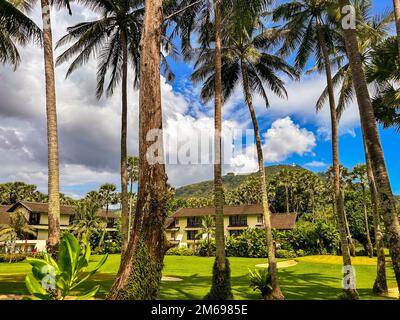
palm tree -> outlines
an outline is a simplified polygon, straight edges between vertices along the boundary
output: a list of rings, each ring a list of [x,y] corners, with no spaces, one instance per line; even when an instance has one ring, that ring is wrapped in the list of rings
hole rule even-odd
[[[314,1],[316,0],[298,0],[285,3],[277,7],[272,14],[275,21],[283,19],[287,21],[283,28],[287,31],[284,44],[281,50],[281,54],[286,54],[294,50],[297,50],[295,61],[295,66],[303,70],[311,55],[315,53],[317,63],[325,72],[328,89],[330,113],[331,117],[332,149],[332,156],[334,172],[334,190],[335,194],[336,210],[338,218],[344,267],[350,270],[352,267],[347,237],[344,204],[340,181],[340,172],[338,130],[338,123],[331,66],[330,54],[333,50],[333,40],[335,32],[330,27],[328,23],[327,13],[335,3],[330,0]],[[343,293],[349,298],[358,298],[357,290],[347,289]]]
[[[253,94],[260,93],[268,108],[269,104],[266,88],[281,97],[287,96],[283,81],[277,75],[278,71],[284,73],[291,78],[297,77],[295,70],[279,57],[268,52],[274,42],[280,36],[275,31],[269,30],[258,32],[258,22],[255,18],[250,24],[247,20],[232,19],[232,24],[229,25],[223,40],[224,44],[221,51],[222,91],[222,98],[224,102],[229,98],[237,84],[241,82],[247,106],[248,106],[254,128],[259,168],[260,191],[262,195],[262,200],[266,232],[267,236],[269,267],[272,274],[272,281],[273,291],[270,298],[279,299],[284,298],[279,287],[270,221],[270,216],[262,147],[259,127],[252,99]],[[210,100],[215,92],[213,85],[216,81],[217,74],[212,67],[215,54],[215,48],[202,51],[195,66],[195,70],[191,79],[198,82],[204,80],[201,96],[206,101]]]
[[[132,208],[134,200],[133,189],[133,185],[138,181],[139,171],[139,158],[134,156],[129,156],[128,159],[128,163],[127,167],[128,177],[130,187],[129,198],[129,205],[128,234],[128,238],[127,242],[129,242],[130,236],[130,232],[132,224]]]
[[[11,253],[14,252],[15,242],[17,239],[26,240],[28,236],[36,236],[36,233],[29,224],[25,216],[22,212],[17,212],[10,214],[10,219],[9,223],[4,225],[0,225],[0,238],[5,237],[11,241]]]
[[[400,61],[400,0],[393,0],[395,17],[396,26],[397,36],[398,54],[398,58]]]
[[[90,0],[86,4],[100,14],[99,18],[93,21],[80,23],[68,29],[68,34],[58,41],[57,47],[74,41],[72,46],[59,56],[56,64],[60,64],[76,56],[67,73],[67,77],[81,65],[87,62],[91,54],[98,57],[97,84],[97,98],[100,99],[104,92],[106,76],[110,75],[110,80],[106,90],[107,96],[111,96],[118,83],[122,80],[121,89],[122,102],[121,125],[121,144],[120,163],[121,185],[121,212],[122,254],[126,250],[129,226],[129,202],[127,188],[128,179],[127,138],[128,88],[128,62],[134,72],[134,87],[138,88],[139,46],[143,17],[143,0]]]
[[[98,212],[100,208],[98,204],[88,201],[80,203],[77,207],[76,213],[74,217],[72,226],[70,228],[73,233],[77,235],[80,240],[84,234],[89,240],[91,235],[95,230],[104,229],[104,221],[98,216]]]
[[[373,256],[373,248],[369,230],[368,216],[367,201],[367,195],[366,191],[367,181],[367,169],[366,165],[356,165],[353,169],[351,175],[352,175],[354,180],[358,181],[358,182],[361,187],[363,198],[364,220],[366,230],[367,242],[368,254],[371,259]]]
[[[102,205],[105,206],[106,210],[106,216],[108,216],[109,209],[109,205],[111,204],[115,204],[116,203],[117,195],[117,189],[116,185],[110,183],[106,183],[102,185],[101,185],[99,190],[99,194],[101,201]]]
[[[207,256],[211,256],[210,245],[210,237],[215,234],[215,218],[212,216],[204,216],[203,218],[202,216],[201,228],[198,233],[199,236],[206,235],[207,249]]]
[[[229,15],[236,10],[236,14],[241,11],[242,16],[251,17],[261,12],[269,0],[255,0],[251,1],[235,0],[226,1],[218,0],[183,0],[181,5],[191,6],[186,10],[176,19],[177,27],[181,36],[181,44],[182,50],[186,59],[191,59],[193,51],[191,43],[192,39],[191,37],[194,32],[198,32],[200,46],[204,51],[209,48],[211,43],[214,43],[214,60],[215,75],[213,84],[214,88],[214,202],[216,218],[216,258],[214,266],[212,285],[211,292],[205,297],[208,299],[228,299],[233,298],[230,283],[230,270],[229,263],[225,253],[224,223],[223,219],[224,193],[222,179],[222,155],[221,151],[222,115],[222,59],[222,28],[227,20]]]
[[[21,11],[10,1],[6,0],[0,0],[0,62],[4,64],[10,64],[15,70],[20,62],[20,57],[17,46],[18,45],[24,46],[30,42],[41,44],[42,34],[38,26]],[[24,3],[26,9],[28,4]]]
[[[400,291],[400,229],[395,200],[391,188],[377,126],[374,116],[374,112],[362,63],[361,56],[359,49],[356,30],[349,28],[343,28],[343,32],[345,40],[347,52],[352,74],[354,87],[356,93],[360,114],[362,131],[371,159],[371,165],[379,197],[379,207],[383,216],[387,234],[388,234],[388,245],[389,247],[397,283]],[[343,16],[343,7],[350,5],[349,0],[339,0],[340,8]]]

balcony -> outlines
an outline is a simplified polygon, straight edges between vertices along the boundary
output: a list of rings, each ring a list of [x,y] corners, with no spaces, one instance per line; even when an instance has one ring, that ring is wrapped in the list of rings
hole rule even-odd
[[[202,223],[188,223],[186,226],[186,228],[202,228]]]
[[[248,226],[247,222],[236,222],[232,223],[229,223],[228,228],[234,228],[238,227],[240,228],[244,228],[248,227]]]

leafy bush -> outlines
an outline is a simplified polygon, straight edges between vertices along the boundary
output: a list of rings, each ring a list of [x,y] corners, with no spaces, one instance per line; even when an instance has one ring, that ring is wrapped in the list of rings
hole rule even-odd
[[[82,240],[82,246],[79,242],[72,234],[64,234],[61,240],[59,249],[57,262],[52,258],[50,254],[45,254],[43,259],[31,258],[27,257],[27,261],[32,265],[32,273],[27,275],[25,279],[26,286],[31,295],[33,300],[63,300],[70,295],[71,291],[95,274],[100,267],[104,264],[108,256],[104,256],[99,262],[95,268],[89,271],[87,271],[91,253],[89,244],[84,236]],[[77,298],[81,300],[93,297],[97,292],[100,286],[99,284]]]
[[[186,256],[192,256],[194,255],[194,251],[191,249],[184,247],[174,247],[170,249],[166,252],[166,255]]]
[[[296,253],[292,250],[277,249],[276,252],[276,258],[295,258],[297,257]]]
[[[209,243],[205,240],[200,241],[198,242],[196,254],[200,256],[215,256],[216,248],[216,244],[214,239],[210,239]]]
[[[0,254],[0,263],[2,262],[13,263],[20,262],[26,259],[27,255],[24,253],[7,253],[5,254]]]
[[[230,256],[242,257],[259,258],[267,257],[267,247],[265,231],[259,228],[252,228],[250,229],[246,229],[241,235],[237,236],[228,237],[226,241],[226,247],[227,255]]]
[[[263,268],[265,269],[259,270],[250,271],[249,279],[250,283],[250,287],[255,291],[259,290],[263,298],[269,296],[272,292],[271,277],[271,273],[270,273],[268,268]]]

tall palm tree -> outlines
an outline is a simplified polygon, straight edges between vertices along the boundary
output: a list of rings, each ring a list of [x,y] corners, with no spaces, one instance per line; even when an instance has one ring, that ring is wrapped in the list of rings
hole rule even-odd
[[[129,183],[130,187],[129,198],[129,209],[128,230],[128,241],[129,243],[130,236],[130,232],[132,224],[132,210],[134,199],[135,198],[133,194],[133,185],[138,181],[139,169],[139,158],[135,156],[129,156],[128,159],[127,170]]]
[[[134,76],[133,84],[136,89],[138,85],[139,53],[139,45],[144,11],[143,0],[91,0],[85,2],[89,7],[100,14],[99,18],[93,21],[80,23],[68,29],[68,33],[58,42],[57,47],[73,42],[73,45],[58,57],[56,64],[60,64],[75,57],[67,73],[67,77],[81,65],[87,62],[90,55],[96,56],[98,61],[96,95],[99,100],[103,94],[106,78],[109,74],[110,78],[106,91],[107,96],[111,96],[118,83],[122,80],[121,87],[122,104],[121,121],[121,142],[120,165],[121,187],[121,220],[122,254],[126,250],[129,226],[129,199],[127,189],[128,180],[127,137],[128,91],[128,63],[130,63]]]
[[[279,32],[268,30],[259,33],[260,26],[257,19],[249,20],[234,19],[225,27],[230,30],[224,31],[223,44],[221,51],[221,62],[222,80],[221,86],[223,102],[228,99],[237,85],[241,82],[247,106],[248,106],[254,129],[259,169],[260,191],[262,195],[262,201],[268,249],[269,268],[271,273],[273,291],[269,298],[278,299],[284,298],[279,286],[272,235],[269,206],[260,131],[253,103],[253,94],[261,94],[268,108],[269,104],[267,88],[280,97],[287,96],[283,80],[276,74],[280,72],[292,78],[296,78],[296,71],[282,59],[268,52],[272,45],[279,36]],[[217,75],[213,67],[216,48],[202,50],[195,66],[195,70],[191,79],[198,82],[204,81],[201,96],[206,102],[215,95],[214,85]]]
[[[363,201],[364,221],[366,230],[367,242],[368,254],[371,259],[373,256],[373,248],[369,230],[368,216],[367,201],[367,194],[366,190],[367,186],[367,169],[366,165],[363,165],[359,164],[361,165],[357,165],[353,168],[352,173],[351,173],[354,179],[354,180],[359,181],[358,182],[361,187],[362,192],[363,196]]]
[[[330,54],[333,50],[333,40],[335,32],[329,26],[327,16],[327,12],[334,6],[334,1],[330,0],[295,0],[281,5],[276,8],[273,13],[273,17],[275,21],[283,20],[287,21],[283,28],[287,31],[286,37],[281,53],[286,54],[297,49],[295,61],[295,66],[303,70],[311,55],[315,54],[317,63],[325,72],[328,89],[331,122],[332,156],[334,172],[334,187],[337,217],[338,217],[343,259],[343,263],[346,269],[352,270],[351,260],[347,238],[344,203],[343,195],[341,190],[340,177],[339,145],[338,132],[338,123],[330,57]],[[359,293],[354,289],[346,289],[342,292],[349,298],[357,298]]]
[[[98,204],[88,201],[80,203],[77,207],[76,213],[74,217],[72,226],[69,226],[73,233],[77,235],[80,240],[84,234],[89,240],[91,235],[95,230],[104,229],[104,221],[99,217],[98,212],[100,208]]]
[[[106,210],[106,216],[108,216],[109,208],[110,204],[114,204],[116,203],[117,193],[117,189],[116,185],[110,183],[106,183],[102,185],[101,185],[99,190],[99,194],[101,201],[102,205],[105,206]]]
[[[205,297],[208,299],[228,299],[232,298],[232,294],[230,284],[230,271],[229,262],[226,257],[225,250],[223,206],[224,208],[224,193],[222,179],[222,157],[221,148],[222,118],[222,74],[221,70],[222,64],[221,57],[222,43],[222,28],[226,21],[229,13],[242,11],[243,16],[251,17],[260,13],[267,3],[272,2],[269,0],[255,0],[251,1],[235,0],[183,0],[181,4],[190,7],[181,14],[176,21],[177,29],[181,37],[181,44],[182,50],[186,59],[191,59],[193,52],[191,42],[193,32],[198,33],[198,41],[201,48],[205,50],[210,47],[211,42],[214,44],[214,57],[215,79],[213,84],[214,88],[214,202],[216,218],[216,258],[214,266],[212,286],[210,293]]]
[[[397,213],[395,200],[391,188],[377,126],[374,116],[373,108],[363,67],[358,43],[356,30],[349,28],[343,28],[344,37],[352,74],[354,87],[356,93],[360,114],[362,131],[371,159],[371,163],[379,197],[379,207],[384,220],[386,231],[388,235],[388,244],[398,287],[400,291],[400,227]],[[347,0],[339,0],[340,8],[343,16],[345,19],[343,8],[351,4]]]
[[[6,64],[10,64],[15,70],[20,62],[20,57],[17,46],[18,45],[24,46],[30,42],[41,44],[42,33],[39,27],[21,11],[10,1],[6,0],[0,0],[0,62]],[[25,3],[25,9],[27,5],[29,5]]]
[[[212,235],[215,235],[215,219],[213,216],[209,215],[210,216],[206,216],[202,217],[201,226],[201,228],[198,233],[198,236],[202,236],[204,235],[206,236],[207,250],[207,256],[211,256],[210,240]]]
[[[397,36],[398,54],[398,58],[400,61],[400,0],[393,0],[394,9],[396,26]]]

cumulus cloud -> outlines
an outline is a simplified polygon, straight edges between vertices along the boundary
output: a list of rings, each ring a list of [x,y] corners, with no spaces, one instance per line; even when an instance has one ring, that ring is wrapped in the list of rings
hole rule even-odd
[[[312,168],[324,168],[330,165],[322,161],[318,161],[314,160],[314,161],[309,162],[305,164],[304,165],[304,166]]]

